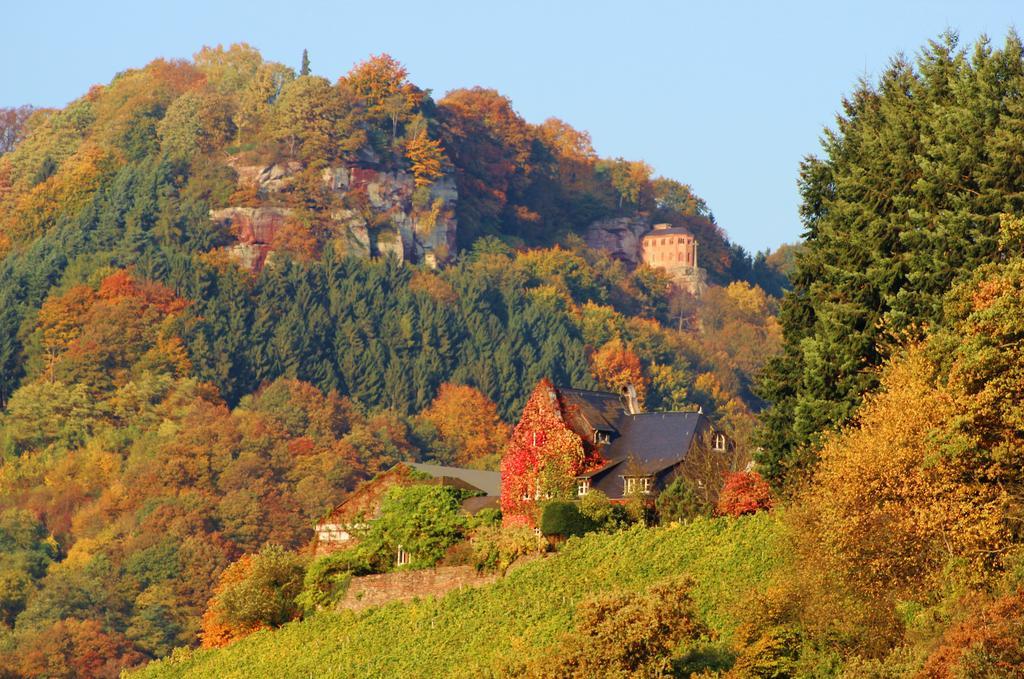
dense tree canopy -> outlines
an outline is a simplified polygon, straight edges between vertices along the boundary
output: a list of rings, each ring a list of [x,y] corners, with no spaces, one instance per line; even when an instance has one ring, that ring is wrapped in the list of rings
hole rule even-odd
[[[1019,151],[1024,135],[1024,55],[1019,37],[1012,32],[1000,50],[983,39],[969,49],[958,48],[956,34],[948,33],[922,51],[915,64],[897,57],[876,83],[862,82],[844,102],[835,128],[825,131],[823,157],[808,157],[801,167],[800,180],[805,239],[792,276],[794,288],[780,310],[786,348],[766,372],[760,392],[772,405],[765,418],[762,462],[776,482],[814,460],[813,449],[822,432],[849,419],[864,393],[878,386],[877,370],[897,343],[945,320],[942,297],[955,282],[995,256],[999,213],[1019,214],[1024,207],[1024,168]]]

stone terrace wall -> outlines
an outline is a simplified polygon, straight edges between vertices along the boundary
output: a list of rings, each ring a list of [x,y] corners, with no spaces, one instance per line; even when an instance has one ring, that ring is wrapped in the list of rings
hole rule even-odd
[[[465,586],[474,587],[494,582],[500,578],[499,574],[479,575],[474,566],[444,566],[433,569],[403,571],[374,575],[353,577],[345,597],[338,605],[338,609],[360,610],[394,601],[409,601],[417,597],[433,596],[441,596],[452,590]]]

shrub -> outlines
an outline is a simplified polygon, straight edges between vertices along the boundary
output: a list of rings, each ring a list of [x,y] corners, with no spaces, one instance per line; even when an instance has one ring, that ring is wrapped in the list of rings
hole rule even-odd
[[[938,648],[930,655],[920,676],[930,679],[942,679],[960,677],[1024,676],[1024,590],[1015,594],[1003,597],[947,630]]]
[[[542,537],[538,536],[535,530],[526,526],[489,526],[479,528],[473,533],[470,543],[472,547],[472,561],[478,571],[503,572],[520,557],[543,553],[547,548],[548,544]]]
[[[712,509],[706,500],[695,493],[690,483],[680,476],[667,486],[658,497],[656,501],[656,508],[660,523],[669,523],[675,521],[688,521],[700,516],[710,516]]]
[[[411,557],[409,568],[425,568],[433,566],[442,558],[449,547],[464,538],[469,523],[461,511],[462,491],[449,486],[416,485],[405,487],[392,487],[386,492],[382,503],[380,516],[372,522],[366,534],[360,537],[371,556],[371,564],[383,571],[391,566],[399,545]]]
[[[581,513],[575,502],[566,501],[552,501],[545,505],[542,512],[540,526],[541,532],[546,536],[561,536],[566,537],[583,535],[594,528],[594,524]]]
[[[734,472],[726,475],[725,481],[715,510],[718,515],[734,517],[771,509],[772,501],[770,489],[766,481],[756,472]]]
[[[358,545],[353,548],[339,551],[312,561],[307,568],[303,580],[302,590],[296,598],[296,602],[306,614],[322,609],[332,607],[345,595],[353,575],[362,575],[374,572],[365,553]]]
[[[277,545],[267,545],[257,554],[244,557],[227,568],[220,579],[203,617],[203,628],[200,634],[203,645],[209,647],[222,646],[260,629],[279,626],[298,617],[300,611],[295,599],[302,589],[305,570],[304,558]]]
[[[646,592],[617,592],[601,594],[584,599],[577,607],[575,630],[565,634],[552,652],[545,654],[527,669],[527,675],[547,677],[672,677],[672,654],[682,643],[695,641],[709,632],[705,625],[698,621],[690,594],[691,580],[685,576],[669,578],[653,586]]]
[[[621,505],[613,504],[604,493],[598,490],[592,489],[581,497],[578,503],[578,508],[581,514],[591,522],[596,530],[607,532],[614,532],[630,525],[631,521],[625,510]]]
[[[755,677],[773,678],[793,676],[800,650],[801,638],[799,632],[792,627],[778,626],[765,631],[742,650],[733,667],[727,676],[731,678],[740,679]]]
[[[502,520],[502,515],[500,510],[495,508],[486,507],[473,516],[469,520],[469,528],[476,528],[482,526],[497,526],[501,524]]]
[[[448,566],[459,566],[472,565],[474,562],[474,558],[472,545],[467,541],[462,541],[449,546],[440,562],[441,565]]]

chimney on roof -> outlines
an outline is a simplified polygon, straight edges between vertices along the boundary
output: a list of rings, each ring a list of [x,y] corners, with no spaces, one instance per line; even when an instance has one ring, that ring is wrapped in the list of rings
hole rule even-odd
[[[653,230],[657,231],[672,228],[672,224],[666,223],[661,223],[653,225]]]
[[[635,388],[631,383],[625,386],[622,391],[622,395],[628,414],[634,415],[642,412]]]

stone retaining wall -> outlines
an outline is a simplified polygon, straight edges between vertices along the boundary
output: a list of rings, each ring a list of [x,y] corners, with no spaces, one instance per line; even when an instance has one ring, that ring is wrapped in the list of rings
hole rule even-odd
[[[474,566],[444,566],[432,569],[403,571],[373,575],[353,577],[345,597],[338,605],[338,609],[360,610],[394,601],[409,601],[417,597],[434,596],[442,596],[448,592],[463,586],[474,587],[494,582],[502,576],[498,574],[479,575]]]

